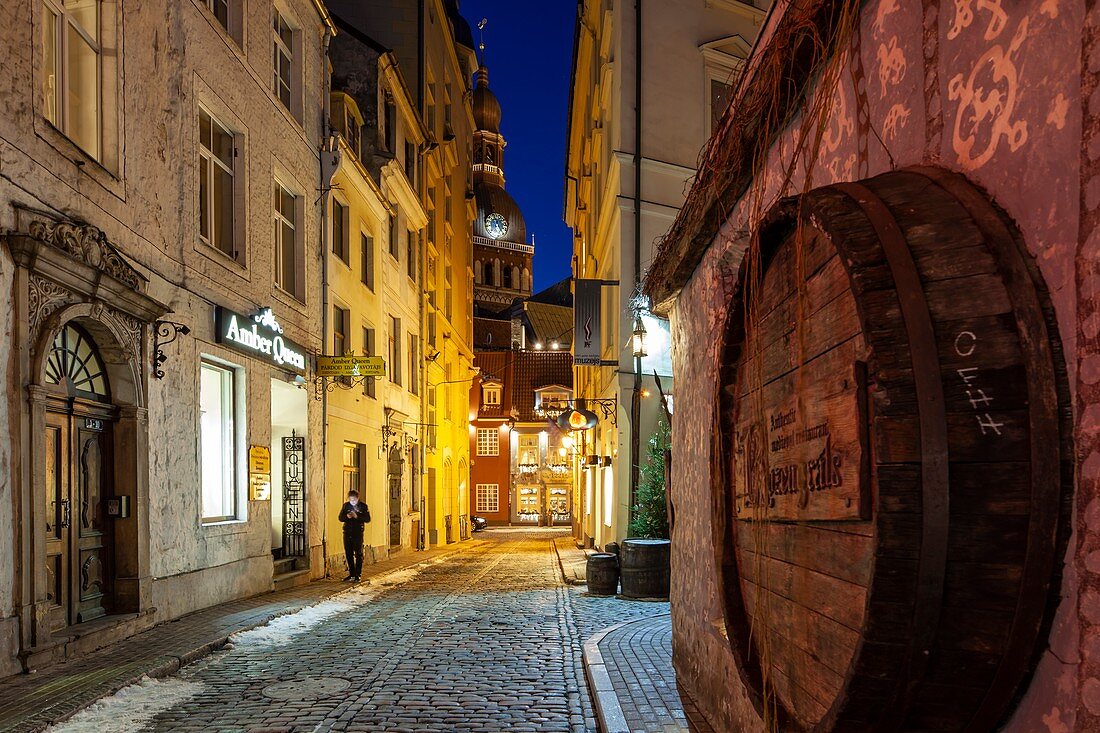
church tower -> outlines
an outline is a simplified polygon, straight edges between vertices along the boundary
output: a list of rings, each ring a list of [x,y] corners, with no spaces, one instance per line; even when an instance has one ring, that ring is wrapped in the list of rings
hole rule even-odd
[[[505,189],[503,158],[506,142],[500,132],[501,105],[489,87],[488,71],[483,62],[477,72],[472,101],[476,129],[473,136],[473,178],[477,215],[473,228],[474,298],[475,314],[494,314],[508,308],[516,298],[528,298],[532,291],[532,266],[534,246],[528,243],[525,222],[519,207]]]

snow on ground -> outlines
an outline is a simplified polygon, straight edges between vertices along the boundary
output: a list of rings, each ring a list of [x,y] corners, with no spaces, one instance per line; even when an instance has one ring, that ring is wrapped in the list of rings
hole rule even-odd
[[[177,677],[155,680],[147,677],[91,705],[65,722],[49,727],[45,733],[134,733],[140,730],[157,715],[193,697],[203,689],[202,683]],[[365,583],[356,585],[324,601],[272,620],[265,625],[231,635],[226,651],[242,647],[271,646],[285,644],[322,622],[339,614],[356,609],[384,592],[385,588],[407,582],[415,578],[426,568],[446,560],[445,556],[431,559],[413,566],[377,576]]]
[[[46,733],[134,733],[141,730],[157,715],[193,697],[203,689],[202,683],[172,677],[156,680],[145,677],[139,682],[122,689],[115,694],[91,705],[68,720],[48,728]]]

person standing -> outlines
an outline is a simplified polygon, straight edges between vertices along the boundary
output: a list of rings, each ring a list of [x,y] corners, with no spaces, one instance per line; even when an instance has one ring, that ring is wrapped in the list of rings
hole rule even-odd
[[[348,499],[342,507],[338,516],[339,521],[343,524],[343,534],[346,560],[348,567],[348,575],[343,581],[359,581],[363,563],[363,550],[365,525],[370,522],[370,513],[367,505],[359,500],[359,493],[355,490],[350,490],[348,494]]]

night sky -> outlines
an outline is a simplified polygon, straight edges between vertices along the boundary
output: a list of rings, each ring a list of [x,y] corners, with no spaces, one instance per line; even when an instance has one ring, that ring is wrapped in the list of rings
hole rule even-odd
[[[570,275],[571,235],[562,218],[567,112],[576,0],[544,0],[540,2],[509,0],[461,0],[460,10],[473,30],[475,46],[481,38],[476,23],[484,17],[489,21],[484,33],[490,87],[502,104],[502,132],[508,144],[503,155],[507,189],[520,205],[526,220],[528,235],[535,234],[534,286],[536,292]]]

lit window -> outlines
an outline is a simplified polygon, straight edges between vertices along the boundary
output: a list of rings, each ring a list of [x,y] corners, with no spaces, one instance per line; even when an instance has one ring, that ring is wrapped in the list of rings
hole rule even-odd
[[[364,450],[364,446],[360,444],[346,441],[343,445],[343,487],[345,496],[352,490],[359,492],[362,486],[362,458]]]
[[[498,385],[485,385],[483,388],[483,404],[486,406],[499,406],[501,402],[501,387]]]
[[[276,9],[273,13],[273,91],[288,111],[292,111],[291,101],[293,58],[293,30]]]
[[[286,292],[297,297],[301,297],[298,280],[298,249],[295,217],[297,197],[277,182],[274,187],[275,210],[274,217],[275,251],[275,269],[276,285]]]
[[[205,522],[225,521],[237,518],[235,408],[234,385],[235,373],[232,369],[204,361],[201,365],[200,394],[200,413],[202,515]]]
[[[499,430],[496,428],[477,428],[477,456],[499,456]]]
[[[204,110],[199,111],[199,233],[202,240],[230,257],[239,259],[235,244],[234,177],[234,135]]]
[[[520,435],[518,439],[518,464],[521,466],[538,466],[540,461],[539,434],[532,435]]]
[[[499,511],[499,484],[477,484],[475,491],[476,501],[475,510],[480,513],[495,513]]]
[[[47,0],[43,3],[43,113],[50,122],[93,158],[101,159],[104,114],[103,83],[103,63],[104,50],[101,45],[102,3],[98,0],[86,0],[82,2]]]

